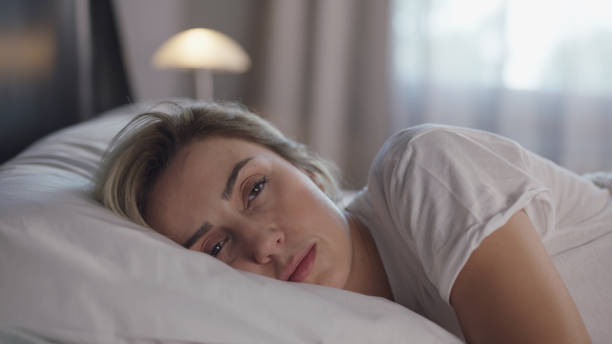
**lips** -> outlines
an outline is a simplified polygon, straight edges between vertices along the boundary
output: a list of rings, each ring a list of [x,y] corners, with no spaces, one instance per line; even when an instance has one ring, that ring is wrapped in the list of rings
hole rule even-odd
[[[301,282],[305,280],[309,275],[313,269],[316,256],[316,243],[310,246],[298,255],[293,257],[290,263],[286,268],[283,274],[284,275],[282,279],[294,282]]]

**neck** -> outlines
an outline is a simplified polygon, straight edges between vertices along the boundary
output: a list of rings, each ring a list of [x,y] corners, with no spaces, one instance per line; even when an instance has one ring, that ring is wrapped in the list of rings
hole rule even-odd
[[[351,270],[347,282],[344,289],[372,296],[378,296],[393,300],[391,290],[385,270],[377,248],[373,239],[367,227],[353,215],[349,213],[345,213],[349,226],[351,236],[352,252]]]

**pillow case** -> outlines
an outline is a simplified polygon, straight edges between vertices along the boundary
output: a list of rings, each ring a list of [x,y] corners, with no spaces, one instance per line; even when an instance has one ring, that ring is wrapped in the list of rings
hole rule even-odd
[[[171,343],[365,343],[380,342],[457,343],[458,339],[428,320],[399,305],[383,299],[320,286],[284,282],[235,270],[209,256],[183,248],[155,232],[116,216],[92,199],[91,190],[100,159],[110,140],[129,120],[134,113],[144,110],[149,105],[132,105],[48,136],[0,167],[0,315],[0,338],[23,342],[126,343],[156,342]]]

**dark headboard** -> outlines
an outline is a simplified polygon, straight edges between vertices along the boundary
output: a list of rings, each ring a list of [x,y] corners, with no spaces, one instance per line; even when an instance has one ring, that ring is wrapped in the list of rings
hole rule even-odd
[[[122,60],[121,48],[111,0],[58,0],[50,1],[28,0],[1,0],[0,8],[0,163],[12,157],[39,138],[63,127],[88,119],[105,110],[130,102],[131,98],[128,80]]]

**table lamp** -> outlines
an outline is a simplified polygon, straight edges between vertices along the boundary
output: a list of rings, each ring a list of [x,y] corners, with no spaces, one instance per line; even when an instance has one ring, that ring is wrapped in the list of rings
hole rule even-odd
[[[170,38],[160,46],[153,56],[152,63],[157,69],[167,69],[171,68],[191,70],[194,75],[194,86],[195,98],[202,100],[212,100],[214,96],[212,71],[239,73],[247,71],[251,64],[250,58],[240,45],[228,36],[214,30],[203,28],[194,28],[178,33]]]

